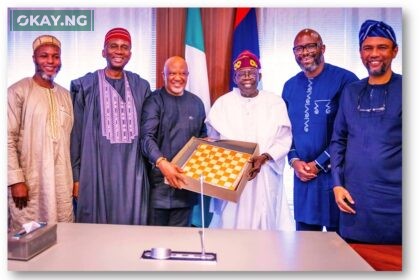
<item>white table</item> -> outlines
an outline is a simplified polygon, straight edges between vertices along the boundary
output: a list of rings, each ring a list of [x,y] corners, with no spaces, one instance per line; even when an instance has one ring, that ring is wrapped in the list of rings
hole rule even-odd
[[[55,245],[28,261],[8,260],[8,269],[14,271],[370,271],[374,270],[360,256],[335,233],[317,232],[290,232],[268,231],[234,230],[205,229],[205,242],[206,252],[212,252],[217,254],[217,262],[154,260],[148,260],[140,258],[144,250],[149,250],[153,247],[164,247],[169,248],[173,251],[186,251],[201,252],[199,229],[192,228],[85,224],[75,224],[59,223],[57,231],[58,241]]]

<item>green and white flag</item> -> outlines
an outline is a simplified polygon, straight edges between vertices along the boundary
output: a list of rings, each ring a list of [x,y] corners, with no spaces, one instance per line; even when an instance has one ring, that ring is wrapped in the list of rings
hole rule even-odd
[[[188,65],[189,73],[189,79],[185,89],[201,98],[205,108],[206,115],[208,114],[210,107],[210,99],[208,77],[203,32],[200,12],[200,8],[187,8],[187,14],[185,48],[185,59]],[[192,217],[192,226],[199,227],[203,226],[201,220],[201,203],[194,205]],[[212,215],[209,210],[210,197],[204,195],[204,203],[203,207],[204,215],[204,226],[208,228]]]
[[[200,97],[204,105],[206,113],[208,113],[210,106],[210,99],[209,88],[206,59],[202,26],[200,11],[200,8],[187,8],[187,15],[185,47],[185,58],[188,65],[189,73],[189,78],[185,89]]]

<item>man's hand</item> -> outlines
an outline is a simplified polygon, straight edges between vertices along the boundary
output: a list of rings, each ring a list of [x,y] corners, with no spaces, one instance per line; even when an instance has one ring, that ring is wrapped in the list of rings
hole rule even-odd
[[[179,167],[166,160],[161,160],[163,161],[160,161],[157,167],[158,167],[164,176],[171,186],[178,189],[182,189],[182,186],[186,185],[184,171]]]
[[[313,174],[317,175],[320,171],[317,166],[315,161],[312,161],[306,164],[308,165],[310,169],[309,172]]]
[[[306,163],[305,161],[299,160],[295,160],[292,165],[296,175],[301,181],[306,182],[311,180],[317,177],[318,170],[314,162]]]
[[[270,159],[268,155],[267,154],[263,154],[258,156],[254,156],[248,160],[250,161],[252,167],[251,168],[248,174],[249,176],[248,181],[250,181],[255,178],[260,171],[263,164]]]
[[[26,184],[23,182],[19,182],[21,183],[17,183],[10,186],[11,190],[11,194],[14,202],[17,208],[21,210],[26,207],[27,207],[27,203],[29,200],[28,188]]]
[[[355,203],[350,194],[343,186],[335,186],[333,189],[336,203],[337,203],[339,209],[344,212],[351,214],[356,214],[356,211],[350,206],[355,204]]]

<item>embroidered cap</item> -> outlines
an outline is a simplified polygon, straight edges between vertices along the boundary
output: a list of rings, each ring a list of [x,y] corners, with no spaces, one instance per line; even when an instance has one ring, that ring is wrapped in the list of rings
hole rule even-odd
[[[110,39],[121,39],[127,41],[131,44],[131,38],[130,33],[126,29],[119,27],[115,28],[114,28],[108,31],[105,36],[104,45],[106,45]]]
[[[34,40],[32,45],[33,47],[33,49],[34,53],[36,49],[43,45],[52,45],[56,46],[61,49],[61,42],[55,37],[51,35],[41,35]]]
[[[381,37],[389,39],[393,42],[395,46],[397,46],[397,42],[395,33],[392,27],[385,23],[381,21],[371,20],[366,20],[361,26],[359,33],[359,46],[361,46],[364,40],[368,37]]]
[[[254,68],[261,69],[260,61],[259,60],[256,55],[247,50],[246,50],[241,53],[238,56],[234,61],[233,64],[234,71],[241,70],[239,69],[246,68],[250,68],[248,67]]]

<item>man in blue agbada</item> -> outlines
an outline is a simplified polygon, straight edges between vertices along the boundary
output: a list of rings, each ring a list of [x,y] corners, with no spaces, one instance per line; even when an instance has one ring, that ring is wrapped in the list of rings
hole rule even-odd
[[[288,155],[290,164],[294,170],[294,215],[296,222],[296,230],[322,231],[324,226],[329,231],[338,231],[339,210],[334,199],[332,188],[329,145],[331,137],[334,119],[338,108],[339,98],[344,87],[348,84],[359,79],[352,72],[325,62],[324,58],[325,46],[319,33],[309,28],[300,31],[295,37],[293,51],[297,64],[303,70],[287,81],[284,86],[282,96],[286,103],[292,126],[293,141],[291,149]]]
[[[362,25],[359,33],[360,57],[368,72],[369,76],[361,81],[351,84],[344,90],[335,122],[331,146],[331,158],[335,197],[340,211],[340,235],[350,242],[358,242],[378,244],[402,244],[402,76],[393,72],[391,68],[392,61],[398,53],[398,47],[394,30],[390,26],[383,22],[372,20],[366,20]]]
[[[102,56],[107,60],[107,66],[103,69],[97,70],[71,82],[71,93],[74,109],[75,120],[71,138],[71,156],[75,186],[74,196],[78,198],[77,204],[76,221],[86,223],[131,224],[146,224],[147,214],[148,190],[149,186],[140,147],[140,121],[143,102],[150,93],[149,83],[136,74],[123,69],[131,57],[131,36],[125,28],[113,28],[106,34]]]

